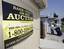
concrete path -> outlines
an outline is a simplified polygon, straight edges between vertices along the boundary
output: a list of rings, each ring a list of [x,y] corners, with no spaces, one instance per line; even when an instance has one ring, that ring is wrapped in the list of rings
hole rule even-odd
[[[62,36],[59,36],[47,34],[45,39],[40,39],[40,48],[43,49],[64,49],[64,43],[62,43],[62,41],[64,38],[64,32]]]
[[[43,49],[64,49],[64,44],[62,43],[57,42],[55,41],[44,39],[40,39],[40,48]]]

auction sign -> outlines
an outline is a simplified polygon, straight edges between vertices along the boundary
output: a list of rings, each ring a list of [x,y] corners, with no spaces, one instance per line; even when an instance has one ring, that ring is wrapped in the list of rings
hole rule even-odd
[[[20,42],[25,39],[31,35],[32,35],[33,31],[33,16],[32,12],[25,9],[21,7],[19,7],[15,5],[2,1],[2,5],[3,15],[3,23],[2,21],[3,28],[3,32],[4,44],[5,48],[9,48],[9,47],[14,45]]]

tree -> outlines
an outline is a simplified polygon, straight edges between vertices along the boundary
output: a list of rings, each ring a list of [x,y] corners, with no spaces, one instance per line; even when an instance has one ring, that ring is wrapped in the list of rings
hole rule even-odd
[[[64,18],[62,18],[61,21],[64,22]]]
[[[58,18],[58,15],[55,13],[52,15],[57,18]]]

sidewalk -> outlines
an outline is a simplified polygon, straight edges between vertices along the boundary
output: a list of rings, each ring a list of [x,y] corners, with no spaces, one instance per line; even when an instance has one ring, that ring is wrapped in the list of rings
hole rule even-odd
[[[43,49],[64,49],[64,44],[62,43],[57,42],[55,41],[44,39],[40,39],[40,48]]]

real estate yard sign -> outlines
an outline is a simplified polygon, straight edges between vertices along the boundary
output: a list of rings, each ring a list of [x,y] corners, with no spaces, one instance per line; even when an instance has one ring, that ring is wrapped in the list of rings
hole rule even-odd
[[[5,48],[7,48],[14,45],[28,37],[33,33],[33,16],[32,12],[29,11],[21,7],[19,7],[15,5],[2,1],[2,5],[3,15],[3,23],[2,21],[3,25],[3,35]]]

